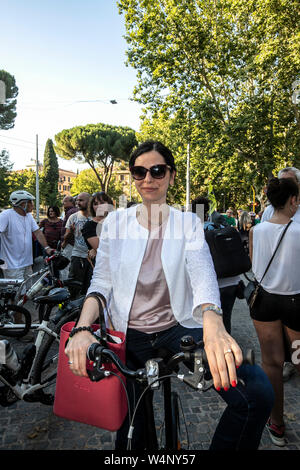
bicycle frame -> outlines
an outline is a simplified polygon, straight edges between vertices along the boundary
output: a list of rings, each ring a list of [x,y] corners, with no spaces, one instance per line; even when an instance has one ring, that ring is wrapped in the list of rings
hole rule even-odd
[[[153,395],[150,390],[145,393],[144,401],[145,419],[146,433],[145,431],[146,441],[146,445],[148,449],[155,450],[159,449],[156,429],[155,422],[153,402]],[[171,379],[172,378],[168,377],[163,380],[162,384],[163,392],[164,411],[165,433],[165,449],[172,449],[172,433],[171,431],[172,427],[171,404]]]
[[[16,295],[17,305],[22,306],[29,300],[31,300],[41,289],[46,287],[42,282],[49,274],[52,275],[48,266],[34,273],[24,280],[22,282],[17,291]],[[40,276],[36,281],[29,289],[26,293],[23,294],[24,286],[32,280],[35,276]]]
[[[27,377],[23,378],[21,384],[17,384],[13,385],[7,381],[0,371],[0,381],[9,387],[18,398],[18,399],[23,400],[25,395],[44,388],[51,382],[52,378],[49,379],[49,381],[43,384],[39,384],[31,385],[30,383],[32,375],[32,371],[34,370],[39,349],[42,343],[42,341],[45,335],[46,334],[54,336],[55,340],[59,342],[59,336],[52,330],[48,328],[49,320],[43,320],[41,324],[36,325],[38,332],[35,343],[33,343],[35,347],[35,356],[28,374]]]

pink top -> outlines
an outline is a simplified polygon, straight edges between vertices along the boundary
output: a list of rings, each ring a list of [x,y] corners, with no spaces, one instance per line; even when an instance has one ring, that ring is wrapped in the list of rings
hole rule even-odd
[[[168,287],[166,281],[161,261],[161,251],[163,240],[163,234],[166,226],[166,222],[163,225],[151,231],[148,240],[147,246],[141,266],[137,282],[136,289],[129,317],[128,327],[144,332],[149,334],[165,330],[177,324],[177,321],[172,312]]]

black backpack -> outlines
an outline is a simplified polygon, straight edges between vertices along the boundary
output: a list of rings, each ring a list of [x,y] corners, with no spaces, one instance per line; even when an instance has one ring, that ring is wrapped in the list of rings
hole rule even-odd
[[[218,279],[234,276],[247,272],[251,269],[251,261],[249,256],[246,252],[243,245],[240,233],[233,226],[221,227],[215,224],[211,224],[216,228],[205,231],[205,237],[209,246],[215,269]]]

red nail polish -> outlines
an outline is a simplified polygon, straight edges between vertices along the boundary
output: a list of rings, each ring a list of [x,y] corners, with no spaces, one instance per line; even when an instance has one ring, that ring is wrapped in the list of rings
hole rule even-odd
[[[230,389],[228,387],[224,387],[224,391],[228,391]]]
[[[236,381],[232,381],[232,386],[234,387],[238,386],[237,385]]]
[[[216,390],[219,391],[222,389],[220,387],[216,387]]]

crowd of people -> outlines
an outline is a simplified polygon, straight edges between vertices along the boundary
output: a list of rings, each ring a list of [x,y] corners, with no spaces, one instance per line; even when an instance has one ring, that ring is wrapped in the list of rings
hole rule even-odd
[[[32,233],[36,237],[47,255],[59,245],[70,260],[68,276],[82,282],[81,292],[86,298],[78,321],[66,348],[70,368],[74,374],[87,377],[86,354],[90,345],[97,340],[89,329],[99,316],[98,293],[107,300],[115,328],[126,333],[126,360],[129,367],[135,369],[143,366],[158,347],[166,347],[173,353],[178,352],[181,337],[187,334],[192,335],[196,341],[203,339],[215,391],[228,404],[216,428],[210,449],[253,450],[258,448],[263,430],[266,425],[273,443],[279,446],[285,445],[283,413],[283,364],[291,359],[293,343],[300,340],[300,278],[297,264],[291,261],[300,258],[300,212],[299,205],[300,171],[294,168],[286,168],[268,183],[267,196],[270,204],[261,216],[251,212],[229,208],[223,215],[216,212],[209,215],[209,199],[201,196],[193,200],[191,212],[178,211],[166,203],[169,186],[176,185],[176,165],[171,151],[159,141],[147,141],[138,146],[130,157],[129,169],[143,203],[131,205],[125,210],[115,212],[112,199],[104,192],[78,194],[76,200],[65,196],[63,218],[57,207],[48,207],[47,218],[38,226],[32,216],[33,196],[22,190],[11,195],[12,208],[0,213],[1,256],[6,262],[5,277],[25,277],[32,264]],[[209,249],[203,231],[230,225],[238,231],[251,258],[253,274],[259,282],[281,236],[290,220],[292,222],[261,285],[258,296],[250,312],[259,339],[262,355],[262,367],[242,364],[242,351],[231,334],[231,315],[234,303],[241,289],[241,276],[217,279]],[[143,406],[137,412],[131,447],[136,450],[145,448],[145,429]],[[127,417],[116,435],[116,450],[126,449],[129,422]],[[130,402],[142,392],[135,381],[128,390]],[[200,203],[204,208],[204,226],[198,216],[196,207]],[[187,228],[178,236],[178,226]],[[114,236],[110,235],[110,226],[115,227]],[[70,293],[75,297],[78,290]]]

